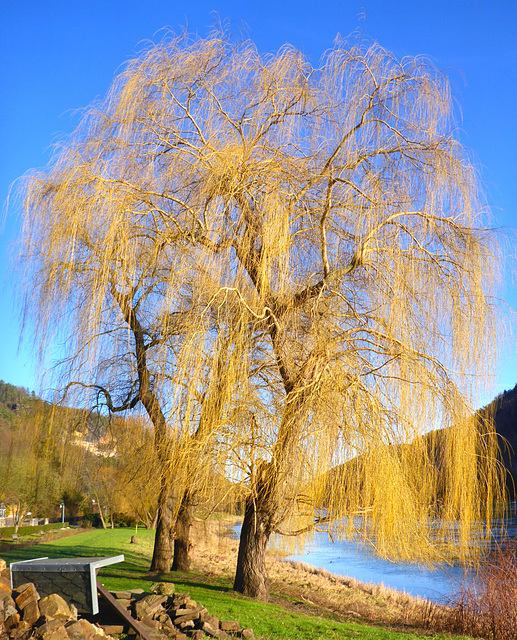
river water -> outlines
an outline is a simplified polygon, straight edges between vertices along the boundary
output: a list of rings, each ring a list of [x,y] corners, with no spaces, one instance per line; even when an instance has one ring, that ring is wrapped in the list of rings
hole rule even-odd
[[[314,534],[313,542],[308,542],[302,554],[292,555],[288,559],[304,562],[335,574],[354,578],[363,582],[380,584],[440,603],[450,603],[456,600],[463,583],[472,584],[475,574],[457,566],[443,566],[432,570],[416,564],[394,563],[380,558],[358,541],[332,541],[325,531]],[[517,518],[511,518],[506,525],[506,535],[511,538],[517,535]]]
[[[417,564],[395,563],[380,558],[358,541],[333,541],[326,532],[317,532],[311,542],[307,542],[303,553],[289,556],[287,559],[306,563],[315,567],[324,569],[334,574],[354,578],[362,582],[380,584],[438,603],[451,603],[456,600],[463,584],[473,584],[474,574],[457,566],[444,566],[433,569],[429,569]],[[506,524],[506,533],[509,538],[517,535],[517,518],[512,518]],[[240,535],[241,524],[234,529],[236,537]]]
[[[303,562],[341,576],[351,577],[363,582],[381,584],[436,602],[446,603],[454,600],[460,589],[463,580],[471,581],[472,577],[468,572],[465,576],[463,569],[449,566],[431,570],[415,564],[395,563],[380,558],[359,542],[353,541],[331,541],[327,534],[322,532],[316,534],[312,542],[307,544],[303,554],[289,556],[289,559]]]

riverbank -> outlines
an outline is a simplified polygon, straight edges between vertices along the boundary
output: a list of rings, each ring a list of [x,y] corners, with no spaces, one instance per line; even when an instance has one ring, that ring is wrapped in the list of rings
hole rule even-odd
[[[409,629],[417,631],[437,631],[448,630],[451,625],[451,609],[378,584],[360,582],[352,578],[342,577],[304,563],[284,559],[281,554],[270,551],[266,560],[271,586],[271,600],[294,611],[320,615],[330,615],[335,619],[347,621],[352,620],[384,625],[399,629]],[[194,571],[205,573],[208,577],[233,581],[237,557],[238,541],[231,535],[237,519],[196,522],[193,531],[193,544],[192,563]]]

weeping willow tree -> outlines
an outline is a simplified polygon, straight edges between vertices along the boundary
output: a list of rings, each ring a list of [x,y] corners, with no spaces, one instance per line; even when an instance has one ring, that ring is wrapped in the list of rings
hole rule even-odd
[[[172,542],[176,547],[175,569],[189,569],[189,536],[192,519],[191,505],[198,493],[205,496],[211,492],[208,465],[218,467],[210,444],[222,419],[227,388],[219,373],[223,362],[230,369],[238,354],[228,354],[223,333],[215,332],[217,309],[206,296],[206,290],[194,287],[198,272],[186,245],[170,233],[170,221],[155,215],[154,207],[142,190],[137,198],[117,179],[114,183],[107,172],[106,160],[124,165],[127,160],[117,156],[124,147],[120,123],[105,121],[100,112],[88,116],[77,132],[57,150],[48,172],[30,175],[25,184],[26,221],[21,256],[27,263],[24,313],[35,319],[34,336],[39,339],[41,358],[50,351],[63,357],[55,370],[57,391],[55,400],[117,414],[141,410],[149,420],[154,434],[154,455],[142,462],[153,465],[159,489],[157,527],[151,571],[169,572],[173,555]],[[123,180],[148,180],[138,161]],[[91,126],[98,127],[94,138],[85,133]]]
[[[397,59],[377,45],[366,47],[338,42],[315,69],[301,53],[287,46],[274,55],[261,56],[251,42],[234,43],[223,33],[206,38],[172,37],[128,63],[102,103],[88,109],[77,131],[59,147],[47,171],[30,175],[26,183],[24,245],[28,263],[26,311],[35,313],[40,346],[59,325],[67,337],[63,376],[95,386],[109,403],[106,380],[118,383],[119,408],[142,404],[154,424],[163,470],[175,466],[188,512],[203,458],[243,486],[245,506],[234,589],[258,597],[267,597],[266,547],[272,534],[301,535],[326,522],[342,537],[357,530],[382,553],[395,557],[429,559],[468,555],[478,520],[489,522],[502,491],[491,430],[478,428],[471,415],[471,400],[493,365],[495,332],[491,301],[497,267],[497,248],[483,221],[483,204],[472,164],[454,134],[452,102],[447,78],[424,59]],[[161,505],[166,502],[172,476],[163,473]],[[439,438],[423,437],[431,429],[441,429]]]
[[[218,466],[210,445],[220,423],[224,407],[225,385],[218,380],[224,351],[221,338],[213,338],[214,315],[200,293],[195,299],[192,289],[193,272],[182,254],[163,245],[159,230],[144,230],[136,223],[126,238],[108,238],[111,233],[118,234],[120,230],[103,228],[104,222],[93,209],[89,220],[79,208],[76,212],[81,219],[66,216],[55,198],[57,192],[51,195],[55,237],[46,238],[51,246],[27,244],[27,253],[44,267],[34,273],[34,282],[26,308],[38,309],[43,341],[47,343],[53,331],[60,330],[53,338],[64,338],[62,349],[66,356],[57,368],[60,400],[116,414],[143,410],[153,429],[154,452],[140,462],[153,466],[155,482],[159,485],[157,527],[151,571],[170,572],[175,544],[174,568],[189,570],[189,537],[192,520],[191,506],[197,494],[210,494],[208,464]],[[79,176],[71,189],[76,192],[84,177]],[[60,318],[62,324],[52,326],[51,316]],[[230,367],[234,357],[230,355],[224,362]],[[178,281],[170,270],[183,274]],[[111,239],[115,243],[105,252]]]

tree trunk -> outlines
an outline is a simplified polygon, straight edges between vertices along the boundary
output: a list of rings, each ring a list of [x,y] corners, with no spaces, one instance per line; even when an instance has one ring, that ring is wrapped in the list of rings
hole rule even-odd
[[[171,568],[172,558],[172,546],[174,522],[172,504],[172,499],[169,484],[165,478],[162,481],[162,486],[160,490],[157,514],[157,522],[153,554],[150,570],[160,573],[169,573]]]
[[[137,309],[131,295],[120,293],[112,280],[111,285],[111,293],[118,304],[126,322],[132,331],[135,342],[135,354],[139,386],[137,396],[128,404],[123,404],[124,409],[131,408],[138,402],[142,403],[154,427],[154,445],[160,465],[161,475],[157,514],[157,523],[153,555],[150,570],[162,573],[170,572],[172,560],[172,540],[174,522],[173,517],[171,483],[166,470],[170,462],[170,443],[167,427],[167,422],[158,398],[153,390],[151,382],[151,375],[147,361],[147,351],[150,345],[146,343],[146,334],[138,318]]]
[[[186,572],[190,571],[190,566],[191,562],[190,553],[192,545],[190,539],[190,535],[193,519],[192,497],[189,491],[185,491],[181,503],[176,521],[174,544],[174,558],[172,568],[173,571],[182,571]]]
[[[18,504],[15,512],[14,513],[14,518],[15,534],[18,534],[19,529],[22,523],[24,515],[24,511],[21,506],[22,505]]]
[[[94,501],[97,505],[102,526],[104,530],[107,529],[104,516],[102,511],[102,507],[98,494],[97,494],[94,489],[94,493],[96,501],[97,502]],[[92,507],[92,511],[93,513],[93,509]]]
[[[234,584],[234,590],[248,596],[266,600],[269,595],[269,582],[267,576],[266,561],[266,550],[270,535],[268,524],[268,518],[265,510],[260,508],[252,498],[247,498],[245,513],[240,538],[236,574]]]

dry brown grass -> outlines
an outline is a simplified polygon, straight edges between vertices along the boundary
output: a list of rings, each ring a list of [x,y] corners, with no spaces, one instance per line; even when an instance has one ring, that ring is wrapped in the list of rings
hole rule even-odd
[[[335,575],[325,570],[316,568],[304,563],[284,560],[275,552],[268,552],[268,569],[271,586],[271,599],[282,605],[299,612],[326,614],[341,620],[353,620],[421,630],[441,631],[450,629],[451,609],[381,585],[361,582],[354,579]],[[208,576],[233,580],[238,550],[238,540],[231,537],[230,532],[238,518],[197,522],[194,527],[193,569]]]

